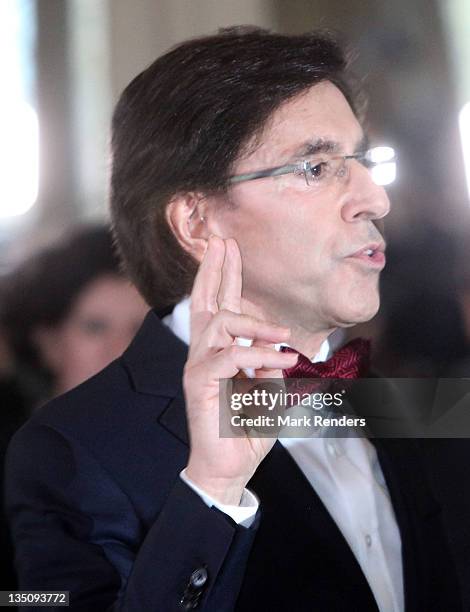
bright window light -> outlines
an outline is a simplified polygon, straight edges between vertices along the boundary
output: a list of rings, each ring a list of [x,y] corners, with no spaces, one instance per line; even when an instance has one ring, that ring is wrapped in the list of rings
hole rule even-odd
[[[384,186],[389,185],[395,181],[396,177],[396,162],[388,162],[386,163],[382,163],[372,168],[371,171],[373,181],[378,185]]]
[[[0,103],[0,132],[2,136],[0,140],[0,217],[10,217],[23,214],[29,210],[37,200],[38,192],[38,121],[36,112],[26,102],[19,102],[9,107]]]
[[[384,146],[379,146],[372,148],[369,152],[369,157],[371,161],[375,163],[379,163],[388,162],[394,159],[395,155],[395,151],[392,147]]]
[[[466,177],[469,196],[470,198],[470,102],[467,102],[461,110],[459,116],[459,123],[463,154]]]
[[[0,101],[0,218],[13,217],[23,214],[29,210],[37,200],[39,167],[38,161],[39,141],[38,119],[36,112],[30,103],[31,93],[32,70],[31,66],[32,16],[33,3],[29,0],[0,0],[0,71],[2,78]]]
[[[395,181],[397,172],[396,171],[395,151],[392,147],[384,146],[380,146],[371,149],[368,156],[371,162],[375,163],[376,165],[372,167],[371,172],[374,182],[378,185],[384,186],[389,185]]]

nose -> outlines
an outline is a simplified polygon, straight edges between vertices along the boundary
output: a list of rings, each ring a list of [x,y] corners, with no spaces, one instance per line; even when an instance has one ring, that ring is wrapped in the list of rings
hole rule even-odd
[[[341,214],[343,219],[348,222],[379,219],[385,217],[390,211],[390,202],[385,189],[374,182],[368,169],[355,160],[351,164],[349,176],[346,185],[346,190],[342,198]]]

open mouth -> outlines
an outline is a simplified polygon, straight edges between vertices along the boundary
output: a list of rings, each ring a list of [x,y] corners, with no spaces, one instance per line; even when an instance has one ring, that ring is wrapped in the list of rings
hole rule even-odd
[[[348,257],[349,258],[376,268],[381,269],[385,266],[386,261],[385,252],[384,254],[385,247],[382,243],[377,245],[372,245],[360,250]]]

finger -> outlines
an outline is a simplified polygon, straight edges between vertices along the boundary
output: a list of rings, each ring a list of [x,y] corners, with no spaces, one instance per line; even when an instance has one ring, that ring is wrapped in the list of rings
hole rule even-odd
[[[257,369],[254,374],[255,378],[282,378],[282,370],[269,369],[265,368]],[[255,340],[252,345],[253,347],[266,348],[270,348],[276,351],[275,344],[262,340]]]
[[[220,352],[214,359],[215,368],[219,367],[216,364],[219,360],[221,368],[228,367],[234,367],[232,376],[242,369],[254,369],[255,371],[263,369],[278,370],[282,370],[293,366],[285,364],[296,364],[298,355],[295,353],[281,353],[270,347],[243,347],[234,345]],[[284,358],[288,355],[289,359]]]
[[[251,346],[264,348],[269,347],[274,349],[275,345],[274,343],[263,340],[257,339],[255,340],[254,340]]]
[[[207,249],[196,275],[191,294],[191,341],[198,337],[211,318],[207,313],[216,313],[218,309],[217,302],[217,296],[219,291],[221,280],[223,263],[225,255],[225,244],[223,240],[215,236],[211,236],[208,241]]]
[[[246,315],[237,314],[229,311],[223,310],[214,315],[193,346],[194,351],[192,355],[198,355],[201,357],[209,353],[231,346],[237,337],[241,337],[254,340],[263,340],[271,344],[284,342],[290,337],[290,332],[289,328],[281,327],[273,323],[269,323],[253,317]]]
[[[227,239],[225,242],[225,256],[222,271],[222,278],[217,299],[219,308],[229,310],[237,313],[241,312],[242,271],[242,260],[237,242],[233,239]]]
[[[232,345],[219,352],[212,358],[210,366],[210,378],[217,381],[221,379],[231,378],[238,374],[239,370],[250,369],[258,370],[264,368],[275,370],[282,370],[293,366],[297,361],[298,355],[295,353],[282,353],[270,348],[261,347],[257,348]],[[203,367],[206,368],[208,364],[204,363],[193,369],[198,370]],[[196,370],[192,373],[196,376]]]

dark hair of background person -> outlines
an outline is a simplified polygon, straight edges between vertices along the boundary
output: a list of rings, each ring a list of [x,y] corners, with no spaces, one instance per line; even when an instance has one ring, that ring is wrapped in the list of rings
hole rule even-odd
[[[341,90],[357,116],[362,112],[364,99],[357,85],[347,73],[348,63],[341,47],[329,32],[317,31],[300,35],[284,35],[249,26],[240,26],[222,30],[216,35],[193,39],[179,45],[158,59],[134,79],[123,92],[115,110],[112,123],[112,147],[111,210],[115,235],[127,272],[148,303],[159,310],[175,304],[190,292],[196,270],[196,262],[178,243],[165,218],[166,206],[175,194],[198,190],[206,195],[226,191],[234,162],[256,146],[256,141],[273,112],[290,99],[323,81],[329,81]]]
[[[21,264],[4,279],[0,309],[0,321],[18,367],[38,374],[49,384],[51,375],[45,367],[33,338],[33,331],[41,327],[55,327],[65,320],[70,311],[77,296],[94,279],[107,274],[121,275],[119,260],[109,229],[101,226],[83,226],[63,238],[60,242],[41,251]]]

